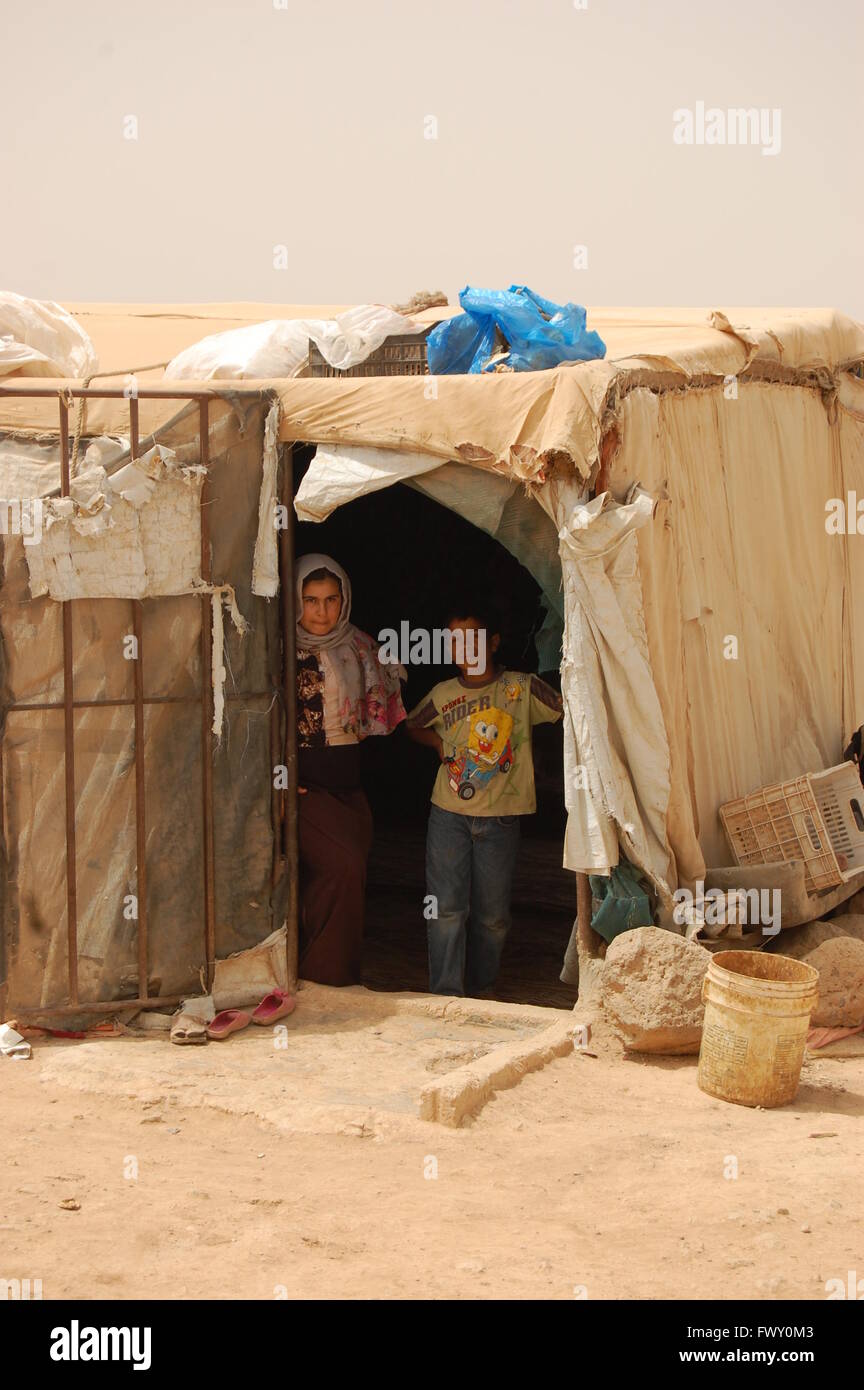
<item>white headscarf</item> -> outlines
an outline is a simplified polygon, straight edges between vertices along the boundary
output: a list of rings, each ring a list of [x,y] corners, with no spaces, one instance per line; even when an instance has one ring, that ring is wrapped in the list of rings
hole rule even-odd
[[[350,580],[342,567],[329,556],[317,553],[302,557],[296,564],[295,577],[297,613],[303,615],[303,582],[317,569],[326,569],[338,579],[342,592],[342,606],[337,624],[326,635],[316,635],[303,628],[298,615],[296,626],[298,651],[315,654],[320,670],[326,666],[335,685],[334,698],[343,731],[359,739],[374,735],[389,734],[405,717],[399,680],[400,668],[382,664],[378,655],[378,643],[350,622],[352,595]]]
[[[295,567],[296,605],[297,618],[296,623],[298,645],[307,650],[315,651],[332,648],[350,640],[358,630],[349,622],[352,600],[352,593],[350,579],[342,567],[328,555],[313,553],[298,560]],[[310,573],[320,568],[327,569],[339,582],[342,593],[342,604],[338,621],[331,631],[323,635],[313,634],[301,626],[303,610],[303,586]]]

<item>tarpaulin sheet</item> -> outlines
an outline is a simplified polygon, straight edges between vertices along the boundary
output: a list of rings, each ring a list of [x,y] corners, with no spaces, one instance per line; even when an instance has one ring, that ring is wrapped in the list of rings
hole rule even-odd
[[[242,637],[229,620],[224,626],[224,663],[227,671],[225,728],[213,756],[216,925],[216,953],[221,957],[261,941],[272,928],[270,901],[273,864],[271,706],[278,697],[281,669],[278,606],[252,594],[252,564],[261,489],[265,405],[249,402],[243,415],[217,402],[212,408],[211,457],[207,499],[214,583],[230,583],[250,628]],[[32,598],[21,538],[7,535],[3,540],[3,581],[0,590],[0,718],[2,722],[3,855],[0,912],[0,981],[8,978],[10,1007],[44,1007],[68,1003],[64,746],[64,709],[13,709],[9,706],[63,701],[62,606],[48,597]],[[211,597],[188,594],[142,600],[144,697],[171,701],[144,706],[144,741],[147,845],[149,972],[152,989],[166,995],[197,991],[204,958],[204,906],[201,679],[201,622],[211,620]],[[127,706],[78,708],[74,720],[80,998],[91,1002],[137,994],[137,926],[127,914],[129,895],[136,894],[134,711]],[[123,655],[132,626],[132,602],[118,598],[91,598],[71,604],[75,700],[133,699],[134,663]],[[44,451],[25,451],[1,478],[6,491],[29,474],[43,486],[53,482],[52,465]],[[196,408],[164,440],[189,464],[199,459]]]
[[[731,862],[718,814],[719,805],[764,785],[837,764],[850,733],[864,721],[864,536],[827,534],[825,509],[829,499],[864,498],[864,384],[848,378],[836,407],[815,389],[742,382],[735,397],[720,389],[662,394],[640,389],[629,393],[621,408],[622,447],[609,472],[611,494],[621,499],[636,476],[650,492],[668,491],[652,523],[638,532],[639,566],[651,668],[664,715],[656,746],[669,745],[672,783],[667,828],[677,879],[692,881],[708,866]]]
[[[666,820],[671,788],[669,761],[660,700],[653,679],[644,622],[636,535],[651,526],[656,502],[644,490],[635,486],[619,506],[607,492],[588,502],[574,496],[571,487],[543,489],[540,495],[558,524],[565,599],[565,633],[561,675],[565,711],[564,782],[568,821],[564,851],[565,867],[586,872],[607,872],[619,862],[618,841],[623,840],[627,857],[647,871],[662,894],[668,895],[669,861]]]
[[[568,717],[565,743],[565,791],[570,812],[564,858],[567,867],[602,873],[618,862],[618,840],[663,893],[732,858],[716,813],[720,804],[764,784],[838,762],[846,736],[864,720],[864,616],[861,599],[864,562],[857,537],[826,534],[826,501],[855,492],[864,499],[864,383],[834,368],[838,357],[864,349],[859,327],[814,314],[809,323],[785,325],[787,354],[777,332],[739,325],[735,333],[722,328],[723,351],[710,362],[695,345],[684,352],[700,379],[685,389],[654,376],[651,388],[638,385],[647,358],[617,385],[605,422],[623,441],[605,477],[609,495],[586,508],[579,479],[557,476],[532,490],[558,526],[567,615],[562,674]],[[353,496],[346,461],[356,450],[323,450],[321,469],[308,475],[310,492],[335,504]],[[422,454],[402,456],[393,448],[377,456],[376,487],[401,477],[420,487],[437,475],[423,469]],[[780,369],[780,355],[808,366],[799,375],[728,380],[704,369],[754,363],[755,356]],[[651,501],[651,518],[629,494],[640,482]],[[474,469],[466,470],[464,512],[470,519]],[[681,370],[667,352],[658,368]],[[728,637],[737,640],[737,657],[726,656]],[[458,479],[447,504],[458,508]]]
[[[643,373],[659,384],[684,386],[705,377],[721,378],[748,370],[829,376],[847,363],[864,358],[864,328],[834,309],[588,309],[588,326],[607,342],[607,360],[565,365],[549,371],[474,377],[427,378],[414,377],[302,379],[268,383],[236,382],[230,386],[241,391],[276,390],[281,406],[280,438],[320,443],[340,443],[432,453],[443,461],[462,460],[539,482],[557,463],[587,478],[595,464],[605,416],[616,390]],[[180,349],[215,331],[280,317],[298,318],[314,310],[329,313],[344,306],[201,305],[71,306],[95,344],[103,370],[119,373],[99,383],[122,387],[130,370],[169,360]],[[0,428],[57,429],[57,400],[12,399],[0,393]],[[128,401],[90,401],[87,420],[91,433],[109,433],[128,428]],[[178,409],[175,402],[140,400],[142,433],[165,423]],[[160,368],[137,377],[140,386],[171,389]],[[224,384],[183,382],[176,384],[234,398]],[[429,323],[456,311],[452,308],[426,311],[417,317]]]
[[[565,862],[599,872],[617,862],[618,839],[658,886],[694,879],[707,864],[730,862],[717,817],[718,804],[762,784],[837,762],[849,733],[864,720],[861,538],[826,534],[825,501],[853,491],[864,498],[864,386],[846,369],[864,360],[864,328],[835,310],[729,309],[707,310],[589,310],[588,322],[607,342],[607,359],[543,372],[473,378],[378,378],[239,383],[237,392],[204,388],[238,403],[260,386],[279,397],[281,439],[385,450],[483,469],[528,483],[556,521],[562,565],[574,571],[595,527],[616,529],[615,508],[632,508],[631,487],[639,482],[656,503],[651,518],[593,554],[580,584],[564,585],[568,607],[565,658],[581,648],[585,658],[565,667],[573,726],[572,767],[583,757],[577,724],[585,722],[584,739],[611,743],[610,774],[591,783],[580,813],[571,808]],[[106,352],[96,314],[85,323],[104,364],[121,372],[172,353],[214,329],[279,316],[271,306],[152,306],[112,319],[115,352]],[[0,392],[0,428],[56,429],[57,402],[12,401]],[[601,449],[615,428],[622,443],[600,475],[608,496],[587,526],[572,527],[582,484],[596,481]],[[251,567],[261,489],[260,427],[254,468],[239,470],[249,489],[245,563]],[[116,432],[128,426],[128,401],[90,405],[88,432]],[[142,431],[180,411],[178,403],[141,401]],[[626,628],[620,649],[602,634]],[[728,636],[738,639],[737,657],[724,656]],[[225,536],[238,536],[238,524],[224,515]],[[240,587],[237,600],[248,615],[251,594]],[[230,565],[213,577],[231,581]],[[56,687],[57,660],[46,674]],[[147,352],[136,332],[145,323]],[[40,622],[30,629],[52,641]]]
[[[42,540],[25,548],[30,574],[30,586],[33,597],[48,593],[57,601],[90,597],[144,597],[187,592],[200,582],[200,473],[185,480],[169,477],[158,483],[149,499],[138,507],[119,496],[95,515],[82,518],[56,516],[57,503],[46,503]]]

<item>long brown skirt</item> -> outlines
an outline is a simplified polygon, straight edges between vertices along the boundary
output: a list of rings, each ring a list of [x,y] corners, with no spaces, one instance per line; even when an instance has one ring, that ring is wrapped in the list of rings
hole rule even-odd
[[[360,983],[364,921],[367,860],[374,830],[371,812],[363,790],[333,791],[312,787],[299,798],[300,912],[300,946],[299,975],[304,979],[324,984],[341,986]]]

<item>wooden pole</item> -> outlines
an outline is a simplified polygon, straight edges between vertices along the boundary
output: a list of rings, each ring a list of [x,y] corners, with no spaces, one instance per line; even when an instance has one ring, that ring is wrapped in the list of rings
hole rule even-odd
[[[297,712],[296,677],[296,627],[294,571],[293,448],[289,446],[284,450],[282,500],[287,510],[287,524],[279,533],[279,545],[283,656],[283,683],[286,717],[286,730],[284,755],[287,772],[284,857],[285,871],[288,876],[288,895],[286,907],[286,956],[289,990],[294,991],[297,985],[299,949],[299,903],[298,790],[296,736]]]
[[[579,983],[577,1003],[581,1006],[595,1001],[599,996],[599,989],[606,944],[603,938],[591,928],[592,898],[588,874],[579,872],[577,876],[577,941],[579,968]]]

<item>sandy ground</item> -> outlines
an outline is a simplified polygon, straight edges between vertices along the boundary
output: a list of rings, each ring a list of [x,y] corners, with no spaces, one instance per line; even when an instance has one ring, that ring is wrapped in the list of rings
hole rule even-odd
[[[629,1060],[599,1031],[591,1042],[598,1055],[568,1054],[495,1096],[478,1117],[457,1131],[419,1120],[403,1099],[418,1081],[495,1042],[472,1027],[410,1030],[369,1017],[349,1034],[333,1026],[351,1067],[331,1081],[326,1021],[297,1023],[304,1038],[278,1053],[262,1029],[200,1050],[172,1048],[163,1038],[39,1043],[30,1062],[0,1061],[0,1278],[41,1278],[44,1298],[354,1298],[825,1299],[825,1281],[864,1269],[860,1177],[864,1148],[864,1059],[808,1059],[796,1103],[779,1111],[753,1111],[709,1099],[696,1088],[696,1059]],[[409,1086],[382,1086],[381,1056],[405,1051]]]

